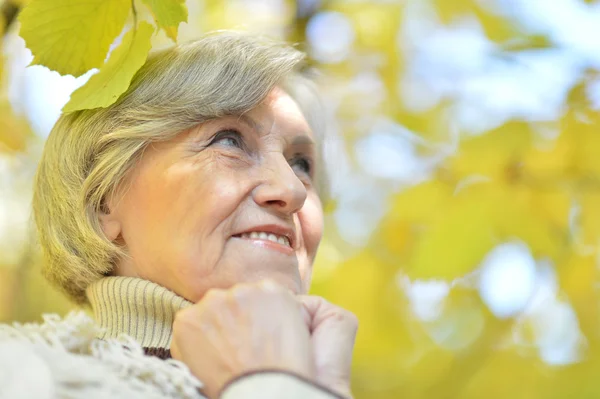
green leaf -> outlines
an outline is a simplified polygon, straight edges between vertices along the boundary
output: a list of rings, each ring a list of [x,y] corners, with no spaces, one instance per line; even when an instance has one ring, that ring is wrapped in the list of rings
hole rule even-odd
[[[88,82],[73,93],[70,100],[63,109],[64,113],[84,109],[104,108],[114,103],[128,88],[133,77],[145,62],[151,47],[151,37],[155,28],[147,22],[141,22],[136,30],[129,31],[124,37],[121,44],[113,51],[108,61],[97,74],[93,75]]]
[[[122,30],[126,21],[131,5],[130,0],[32,0],[23,10],[18,18],[21,24],[20,34],[35,57],[31,65],[43,65],[64,75],[68,74],[77,77],[92,69],[101,67],[111,44]]]
[[[159,27],[163,29],[166,33],[173,41],[177,41],[177,33],[178,27],[181,22],[187,22],[188,12],[184,3],[180,0],[142,0],[151,10]]]

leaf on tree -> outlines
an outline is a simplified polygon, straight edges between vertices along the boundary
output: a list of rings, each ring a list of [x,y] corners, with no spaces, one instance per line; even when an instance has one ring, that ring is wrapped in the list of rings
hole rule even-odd
[[[168,37],[175,41],[177,40],[178,27],[181,22],[187,22],[188,12],[184,3],[180,0],[143,0],[145,4],[149,7],[153,14],[158,26],[164,30]]]
[[[32,0],[23,10],[18,18],[21,24],[20,34],[35,57],[30,65],[43,65],[63,75],[72,75],[77,77],[92,69],[101,67],[111,44],[123,29],[132,3],[127,0]]]
[[[127,89],[135,73],[139,70],[146,60],[151,47],[151,37],[155,28],[147,22],[141,22],[136,30],[129,31],[124,37],[122,42],[113,52],[107,62],[97,74],[92,76],[88,82],[72,94],[69,102],[63,107],[63,112],[71,112],[84,109],[104,108],[114,103]]]
[[[7,152],[17,152],[26,151],[28,143],[32,137],[32,133],[26,120],[16,115],[8,102],[0,102],[0,154]]]
[[[445,215],[431,225],[416,244],[407,272],[412,279],[427,279],[431,278],[449,280],[463,276],[473,270],[481,261],[487,252],[495,246],[496,242],[493,229],[495,221],[491,197],[486,193],[481,193],[485,195],[465,195],[460,198],[455,198],[448,204]]]

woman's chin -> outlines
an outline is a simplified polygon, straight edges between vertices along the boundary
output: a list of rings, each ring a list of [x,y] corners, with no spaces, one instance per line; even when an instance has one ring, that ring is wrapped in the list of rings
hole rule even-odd
[[[224,279],[209,282],[205,281],[197,286],[191,286],[187,283],[187,295],[183,292],[178,292],[183,290],[173,290],[178,294],[184,297],[191,302],[195,303],[201,300],[207,292],[213,289],[217,289],[228,290],[240,284],[253,284],[265,280],[270,280],[289,290],[293,295],[302,295],[306,293],[299,273],[279,270],[261,270],[251,274],[245,273],[238,274],[234,280]]]
[[[299,274],[293,274],[277,272],[271,272],[260,275],[247,282],[258,282],[266,279],[271,280],[285,288],[291,291],[294,295],[298,295],[303,294],[303,285],[301,280]]]

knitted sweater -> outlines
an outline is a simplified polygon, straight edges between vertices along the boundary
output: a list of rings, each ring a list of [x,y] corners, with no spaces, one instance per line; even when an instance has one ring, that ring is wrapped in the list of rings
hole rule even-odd
[[[183,363],[170,358],[169,348],[172,338],[172,325],[177,311],[192,304],[163,287],[142,279],[121,277],[107,277],[91,285],[86,292],[94,311],[95,321],[82,312],[74,312],[62,319],[55,315],[43,315],[43,324],[26,324],[0,325],[0,399],[121,399],[179,399],[204,398],[200,392],[202,385]],[[228,383],[221,395],[221,399],[259,398],[264,399],[286,398],[291,399],[333,399],[339,396],[297,376],[275,371],[258,371],[239,377]]]

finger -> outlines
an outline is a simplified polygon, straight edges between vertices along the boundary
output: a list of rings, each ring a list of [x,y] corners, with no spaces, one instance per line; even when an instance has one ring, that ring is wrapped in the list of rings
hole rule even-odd
[[[322,297],[316,296],[300,295],[298,298],[309,315],[311,320],[311,332],[324,323],[333,323],[344,327],[344,328],[356,331],[358,327],[358,320],[354,314],[340,307],[329,302]]]
[[[304,305],[300,303],[300,307],[303,319],[307,328],[309,331],[309,333],[312,333],[312,319],[311,315]]]
[[[311,319],[325,307],[329,304],[323,297],[307,295],[298,295],[297,297],[300,301],[305,309],[311,317]]]
[[[219,288],[211,288],[203,295],[197,303],[206,304],[211,304],[217,302],[223,301],[226,297],[227,291]]]
[[[318,310],[321,306],[323,298],[317,296],[301,295],[296,296],[296,297],[301,306],[303,317],[311,335],[315,327],[314,317],[318,312]]]

